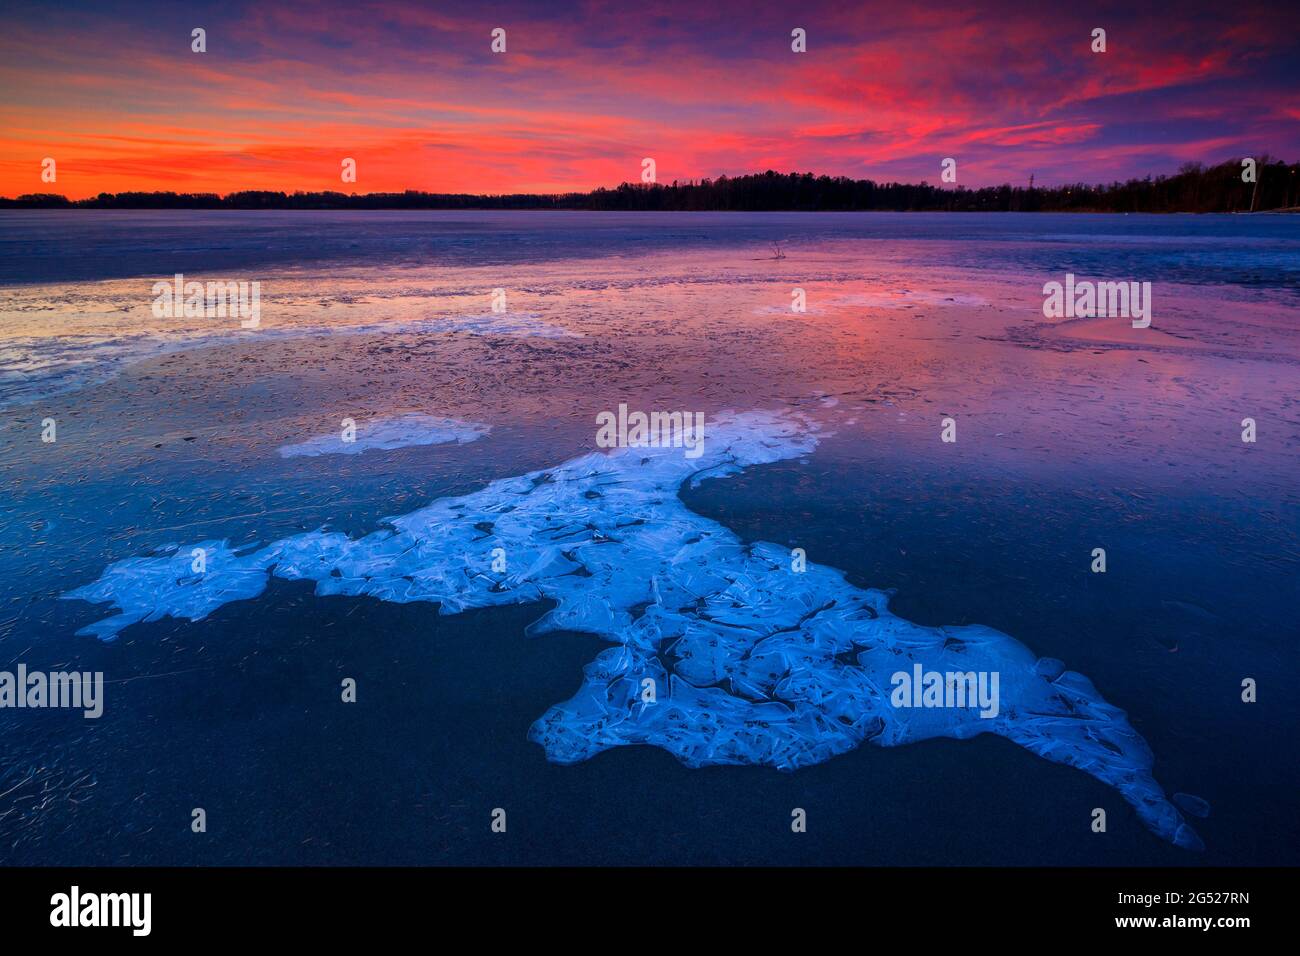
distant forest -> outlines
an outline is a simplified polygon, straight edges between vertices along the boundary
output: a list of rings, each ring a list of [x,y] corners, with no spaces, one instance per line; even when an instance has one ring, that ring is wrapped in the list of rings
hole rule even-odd
[[[1255,183],[1243,182],[1241,159],[1207,167],[1199,163],[1186,163],[1177,174],[1101,185],[1074,184],[1050,187],[1004,185],[977,189],[939,185],[886,183],[800,173],[767,173],[664,184],[626,184],[585,193],[481,195],[418,192],[350,194],[335,192],[303,192],[243,191],[227,195],[160,192],[103,193],[93,198],[73,201],[57,195],[35,194],[0,200],[0,207],[41,208],[224,209],[547,209],[617,211],[993,211],[1197,213],[1290,210],[1300,205],[1300,166],[1264,158],[1258,159]]]

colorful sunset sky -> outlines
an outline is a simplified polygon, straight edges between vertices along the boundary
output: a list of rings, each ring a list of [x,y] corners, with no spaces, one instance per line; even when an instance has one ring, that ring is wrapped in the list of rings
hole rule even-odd
[[[1182,163],[1268,153],[1292,162],[1300,157],[1300,30],[1290,3],[1136,4],[884,3],[564,2],[264,2],[7,2],[0,21],[0,196],[53,191],[73,198],[129,190],[228,192],[245,189],[501,193],[570,191],[639,180],[643,156],[655,158],[659,182],[772,170],[937,183],[943,157],[956,158],[960,184],[1100,182],[1176,171]],[[807,30],[807,54],[791,52],[791,30]],[[356,159],[356,184],[339,180],[343,157]],[[507,53],[491,53],[491,30],[506,29]],[[206,29],[207,53],[190,52],[194,27]],[[57,160],[57,182],[41,182],[43,158]],[[1091,32],[1107,30],[1107,52],[1091,52]]]

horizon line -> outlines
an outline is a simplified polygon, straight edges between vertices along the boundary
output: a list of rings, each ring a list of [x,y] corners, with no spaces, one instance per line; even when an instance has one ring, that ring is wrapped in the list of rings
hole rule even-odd
[[[1239,167],[1248,157],[1234,156],[1217,163],[1190,161],[1173,173],[1152,173],[1104,182],[1073,181],[1054,184],[1037,183],[1032,173],[1027,184],[1014,184],[1009,180],[977,186],[954,183],[932,183],[925,179],[915,182],[852,177],[847,175],[795,170],[784,172],[771,169],[734,175],[722,174],[661,182],[621,182],[614,186],[598,185],[585,190],[496,192],[436,191],[424,189],[380,190],[362,193],[326,188],[311,190],[268,187],[220,192],[213,191],[137,190],[93,193],[74,198],[57,192],[32,192],[0,197],[0,203],[21,204],[25,201],[62,201],[71,205],[131,197],[190,197],[223,202],[239,196],[336,197],[349,201],[391,197],[421,197],[482,200],[567,200],[623,191],[627,189],[642,191],[715,187],[721,183],[768,178],[824,180],[840,184],[869,184],[875,188],[928,189],[951,195],[967,195],[1006,189],[1047,193],[1078,188],[1101,191],[1116,187],[1169,181],[1193,171],[1203,173],[1230,167]],[[1258,167],[1279,166],[1289,168],[1300,164],[1284,162],[1266,151],[1259,154]]]

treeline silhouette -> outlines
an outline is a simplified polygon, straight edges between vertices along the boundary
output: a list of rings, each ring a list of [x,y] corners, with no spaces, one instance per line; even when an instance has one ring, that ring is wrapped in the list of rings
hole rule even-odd
[[[663,184],[628,184],[583,193],[486,195],[430,193],[410,190],[399,193],[372,193],[243,191],[222,196],[208,193],[137,192],[107,194],[75,201],[53,194],[34,194],[0,200],[0,207],[53,208],[368,210],[373,209],[523,209],[639,211],[872,211],[1221,212],[1262,211],[1294,208],[1300,204],[1300,164],[1288,164],[1264,156],[1257,161],[1255,183],[1243,182],[1240,158],[1209,167],[1196,162],[1183,165],[1177,174],[1098,185],[1077,184],[1048,187],[1002,185],[977,189],[941,185],[886,183],[803,173],[782,174],[776,172]]]

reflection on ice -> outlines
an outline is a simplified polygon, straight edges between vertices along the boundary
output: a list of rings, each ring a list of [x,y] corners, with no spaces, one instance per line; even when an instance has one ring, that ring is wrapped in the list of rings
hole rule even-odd
[[[130,624],[169,615],[198,621],[224,603],[261,594],[270,576],[315,581],[317,595],[365,595],[393,602],[438,601],[443,615],[477,607],[546,600],[556,605],[530,628],[535,634],[564,628],[595,633],[613,643],[585,667],[584,684],[573,698],[552,707],[533,724],[529,735],[559,764],[585,760],[610,747],[633,744],[659,745],[693,768],[711,764],[763,764],[789,771],[826,760],[866,742],[888,747],[933,737],[968,738],[983,732],[997,733],[1045,758],[1079,768],[1117,789],[1154,833],[1182,847],[1201,848],[1201,841],[1151,776],[1152,753],[1121,710],[1105,702],[1087,678],[985,626],[924,628],[891,614],[884,592],[851,586],[836,569],[810,563],[796,574],[788,551],[771,543],[746,543],[726,528],[687,509],[676,494],[683,483],[731,474],[747,466],[803,456],[817,445],[816,425],[789,413],[751,412],[717,418],[703,457],[689,460],[671,449],[629,448],[582,456],[551,469],[496,481],[477,493],[435,501],[358,540],[322,531],[295,535],[240,555],[220,541],[201,542],[115,563],[98,580],[66,596],[115,605],[121,612],[84,630],[108,641]],[[926,671],[998,673],[1001,707],[991,720],[966,707],[895,708],[890,701],[890,676],[920,664]],[[197,547],[206,554],[206,570],[195,574],[191,556]]]

